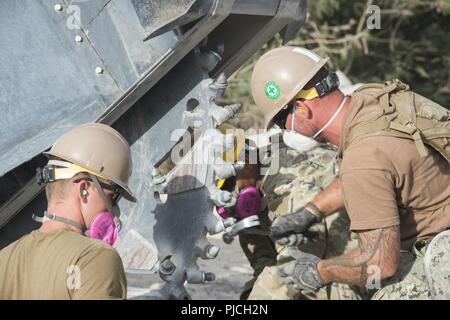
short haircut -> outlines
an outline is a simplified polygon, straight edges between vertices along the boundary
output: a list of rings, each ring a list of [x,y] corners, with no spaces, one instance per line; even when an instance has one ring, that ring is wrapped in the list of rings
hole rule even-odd
[[[80,178],[87,177],[87,173],[83,172],[75,174],[71,179],[62,179],[47,183],[45,190],[46,192],[47,201],[49,202],[57,200],[64,200],[68,195],[70,188],[69,188],[71,183],[75,180]]]

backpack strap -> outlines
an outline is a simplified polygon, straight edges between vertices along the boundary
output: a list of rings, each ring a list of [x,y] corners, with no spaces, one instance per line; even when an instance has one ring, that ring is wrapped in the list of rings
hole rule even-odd
[[[379,114],[372,119],[354,126],[348,133],[347,144],[357,140],[372,136],[389,136],[412,139],[415,143],[419,153],[423,157],[428,155],[428,151],[424,144],[420,130],[416,127],[416,113],[414,105],[414,101],[409,101],[413,97],[405,92],[409,90],[409,86],[396,79],[387,83],[383,86],[370,84],[362,87],[357,91],[379,89],[368,94],[378,99],[381,109]],[[393,100],[401,99],[401,103],[397,103],[402,110],[397,110],[396,105]],[[391,94],[399,92],[395,97],[396,99],[391,100]],[[358,112],[362,106],[357,109]],[[400,116],[398,111],[401,112]]]
[[[410,136],[411,136],[414,141],[419,153],[421,157],[424,157],[428,155],[428,151],[424,144],[420,131],[412,122],[408,122],[407,124],[403,125],[399,123],[392,121],[390,124],[390,129],[392,129],[400,132],[405,133]]]
[[[394,80],[386,82],[385,87],[384,89],[377,93],[376,97],[379,98],[381,109],[382,107],[382,113],[383,115],[388,114],[395,112],[395,105],[391,104],[390,101],[390,95],[394,92],[405,91],[409,90],[409,86],[403,83],[399,80],[398,79],[394,79]]]
[[[385,84],[370,83],[362,86],[354,92],[360,92],[364,91],[375,98],[379,99],[381,108],[382,109],[380,115],[390,114],[395,111],[395,107],[389,103],[390,99],[390,95],[392,92],[407,91],[409,90],[409,86],[403,83],[397,79],[393,79],[395,80],[385,82]]]
[[[389,136],[412,139],[414,141],[419,153],[422,157],[427,156],[429,153],[423,141],[420,130],[411,122],[407,122],[403,124],[396,121],[396,115],[385,115],[387,116],[382,116],[375,120],[357,125],[351,129],[348,135],[348,144],[349,144],[357,140],[372,136]]]
[[[380,117],[387,114],[391,114],[395,111],[395,107],[390,105],[389,100],[389,94],[396,90],[406,90],[410,88],[397,79],[394,80],[386,82],[385,84],[373,83],[365,84],[354,91],[357,92],[363,92],[372,96],[380,100],[380,104],[382,108],[379,115],[368,121],[370,122],[375,122]],[[350,122],[354,119],[356,115],[362,108],[365,105],[361,102],[357,107],[347,110],[344,119],[343,127],[345,131],[349,126]],[[341,134],[338,154],[342,156],[342,153],[356,136],[362,135],[360,134],[356,135],[351,133],[354,129],[353,127],[349,132],[348,137],[344,134]],[[386,128],[388,127],[378,123],[374,129],[380,130],[379,127]],[[365,130],[361,133],[364,135],[373,130],[368,131]]]
[[[357,107],[347,109],[345,115],[344,114],[343,130],[341,130],[340,140],[339,147],[337,152],[340,157],[347,147],[349,143],[348,134],[345,133],[345,132],[349,126],[350,123],[354,118],[358,112],[362,109],[364,103],[360,103]],[[350,105],[352,105],[351,102]]]

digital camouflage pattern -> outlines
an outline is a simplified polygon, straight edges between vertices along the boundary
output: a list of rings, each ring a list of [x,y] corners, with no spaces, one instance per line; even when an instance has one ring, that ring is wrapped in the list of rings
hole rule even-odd
[[[429,245],[424,258],[425,262],[425,271],[430,291],[431,297],[434,299],[445,299],[450,300],[450,230],[447,230],[437,235],[431,242]]]
[[[412,251],[402,251],[397,273],[391,278],[381,281],[381,289],[367,290],[363,287],[334,283],[323,288],[315,294],[302,295],[287,287],[278,273],[278,268],[293,259],[287,254],[286,248],[279,246],[275,247],[269,237],[246,235],[240,237],[241,245],[255,271],[255,279],[246,284],[247,292],[242,295],[251,299],[321,299],[342,300],[365,299],[431,299],[424,268],[424,255],[428,242],[417,242]],[[266,224],[280,216],[294,211],[300,208],[330,184],[338,173],[338,164],[335,158],[336,151],[334,147],[326,145],[304,154],[288,148],[281,148],[279,154],[279,173],[267,176],[260,187],[264,195],[267,208],[260,215]],[[314,254],[321,258],[328,258],[344,254],[357,246],[357,235],[349,231],[350,222],[344,209],[324,219],[325,220],[309,229],[318,235],[305,245],[299,246],[301,250]],[[449,294],[450,257],[450,234],[447,233],[434,247],[429,247],[433,252],[433,279],[441,285],[436,287],[440,294]]]
[[[405,251],[401,251],[399,265],[396,274],[390,278],[382,281],[380,290],[375,291],[372,297],[373,300],[427,300],[431,298],[425,275],[423,262],[423,251],[415,250],[413,252]]]
[[[279,154],[279,169],[278,174],[268,176],[263,179],[261,190],[265,196],[267,208],[265,212],[271,222],[278,216],[290,213],[302,207],[332,182],[337,174],[336,149],[328,145],[324,145],[306,153],[301,153],[286,147],[281,147]],[[254,283],[249,299],[326,299],[330,298],[337,299],[357,299],[361,298],[347,285],[334,284],[320,290],[317,294],[306,297],[300,296],[285,285],[282,279],[278,274],[278,268],[293,258],[288,256],[284,247],[277,246],[278,254],[273,250],[273,244],[264,246],[259,241],[259,247],[254,245],[255,239],[247,234],[245,239],[241,238],[241,244],[252,266],[261,273]],[[349,231],[349,220],[344,210],[326,218],[323,222],[313,226],[310,230],[316,233],[316,237],[299,248],[302,250],[323,258],[339,255],[355,247],[357,243]],[[272,257],[271,264],[264,265],[267,260],[255,260],[259,256]],[[255,249],[252,255],[248,255],[245,248],[249,245]],[[258,248],[266,253],[256,254]],[[273,265],[278,261],[277,265]]]
[[[372,300],[418,300],[441,299],[450,299],[450,229],[439,234],[432,240],[424,241],[420,240],[415,243],[411,251],[401,251],[399,265],[396,274],[390,278],[381,281],[381,289],[371,292]],[[425,267],[428,263],[429,267]]]

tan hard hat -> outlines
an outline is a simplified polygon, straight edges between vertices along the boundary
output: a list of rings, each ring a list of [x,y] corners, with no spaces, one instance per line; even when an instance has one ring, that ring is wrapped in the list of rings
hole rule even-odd
[[[315,53],[302,47],[284,46],[269,51],[259,58],[253,70],[251,82],[251,88],[254,101],[263,113],[265,117],[265,129],[271,127],[273,118],[287,105],[327,62],[330,58],[322,58]]]
[[[128,200],[136,202],[136,198],[129,189],[128,182],[132,172],[132,162],[130,146],[121,134],[109,126],[98,123],[90,123],[78,126],[72,129],[60,137],[46,154],[73,163],[102,178],[106,178],[119,186],[123,189],[123,196]]]

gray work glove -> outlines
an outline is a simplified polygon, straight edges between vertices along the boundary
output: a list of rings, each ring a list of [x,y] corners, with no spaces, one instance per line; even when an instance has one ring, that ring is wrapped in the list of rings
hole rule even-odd
[[[288,286],[292,286],[296,291],[300,291],[302,294],[313,293],[317,292],[321,288],[325,286],[318,271],[317,264],[320,260],[319,258],[311,254],[303,252],[294,247],[289,247],[288,252],[295,260],[288,263],[283,267],[279,269],[279,274]]]
[[[275,219],[270,228],[271,236],[276,240],[277,244],[288,246],[296,246],[307,243],[307,237],[305,237],[305,233],[311,226],[320,221],[316,216],[309,212],[306,208],[302,207],[297,211],[293,213],[282,216]]]
[[[279,239],[275,240],[277,244],[283,246],[293,246],[297,247],[298,246],[307,244],[310,239],[307,234],[300,233],[298,234],[292,234],[287,237],[283,237]]]

